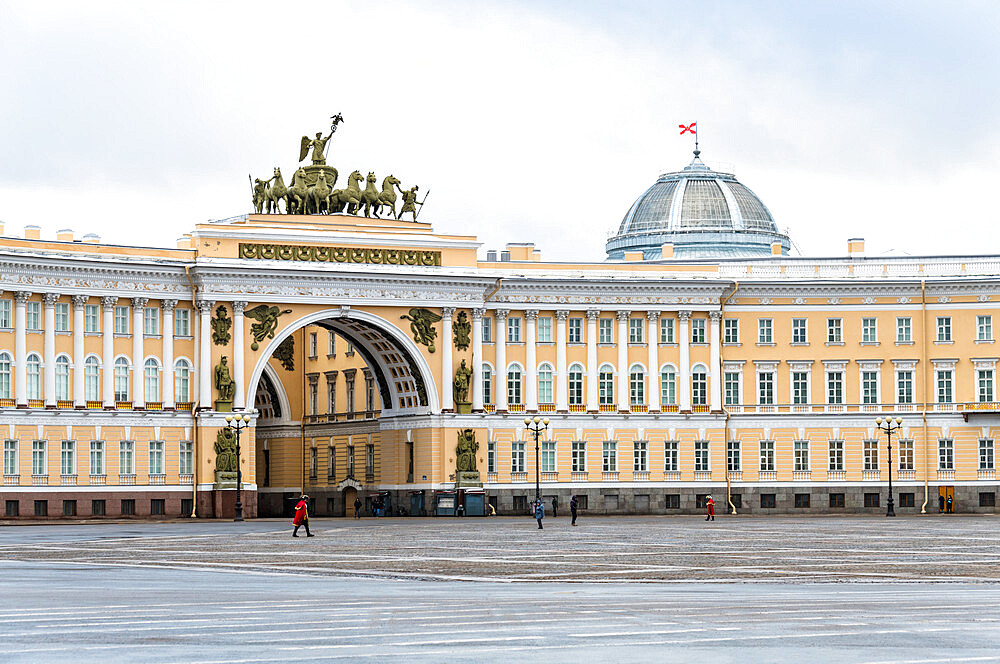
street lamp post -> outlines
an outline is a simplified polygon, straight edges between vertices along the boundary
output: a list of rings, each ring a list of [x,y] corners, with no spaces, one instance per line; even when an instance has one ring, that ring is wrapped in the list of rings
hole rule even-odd
[[[895,517],[891,478],[892,472],[892,446],[891,442],[893,433],[899,430],[901,425],[902,419],[898,417],[894,420],[888,417],[884,420],[880,417],[876,419],[877,428],[887,434],[888,444],[888,487],[889,491],[886,517]]]
[[[536,417],[532,418],[524,417],[524,421],[526,428],[534,434],[535,448],[536,484],[536,502],[540,501],[540,475],[539,452],[539,441],[540,433],[549,427],[549,419]]]
[[[242,415],[227,415],[225,419],[227,426],[235,432],[236,438],[236,462],[237,472],[235,513],[234,522],[243,522],[243,508],[241,500],[241,491],[242,479],[241,468],[240,435],[242,430],[248,427],[251,420],[249,415],[246,414]]]

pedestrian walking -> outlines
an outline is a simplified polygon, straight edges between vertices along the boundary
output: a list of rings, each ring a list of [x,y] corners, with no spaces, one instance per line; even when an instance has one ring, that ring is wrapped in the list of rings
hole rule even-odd
[[[553,496],[552,501],[552,514],[553,518],[557,517],[558,500],[558,496]]]
[[[540,500],[536,500],[535,505],[534,516],[536,520],[538,525],[538,529],[543,529],[542,521],[545,515],[544,503]]]
[[[706,501],[707,515],[705,521],[714,521],[715,517],[715,510],[714,501],[711,495],[706,495]]]
[[[570,501],[570,507],[572,520],[571,521],[571,526],[576,526],[577,517],[578,513],[578,501],[576,495],[572,495]]]
[[[945,499],[944,495],[939,495],[939,513],[943,513],[945,509]]]
[[[300,527],[304,526],[308,537],[314,536],[309,529],[308,504],[309,495],[303,494],[295,507],[295,513],[293,519],[293,525],[294,527],[292,537],[298,537],[297,533]]]
[[[949,513],[953,513],[953,497],[952,495],[948,495],[947,500],[947,512]]]
[[[355,518],[360,520],[361,516],[361,510],[362,504],[360,498],[356,497],[354,502]]]

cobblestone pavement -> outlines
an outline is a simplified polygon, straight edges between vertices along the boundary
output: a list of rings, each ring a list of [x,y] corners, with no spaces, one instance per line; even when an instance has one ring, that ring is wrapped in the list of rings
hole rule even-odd
[[[570,527],[569,518],[547,518],[541,532],[529,518],[312,520],[315,537],[293,539],[285,521],[142,523],[13,527],[0,529],[0,559],[88,564],[132,565],[349,576],[450,580],[613,582],[797,582],[953,581],[1000,582],[1000,520],[992,516],[935,515],[892,519],[880,517],[826,517],[720,518],[711,524],[698,517],[582,517],[579,527]]]

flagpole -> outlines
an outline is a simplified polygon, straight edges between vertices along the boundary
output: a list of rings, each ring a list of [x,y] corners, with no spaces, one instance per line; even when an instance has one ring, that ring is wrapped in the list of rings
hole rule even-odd
[[[695,152],[696,156],[697,156],[699,152],[698,133],[698,128],[697,121],[696,120],[695,127]]]

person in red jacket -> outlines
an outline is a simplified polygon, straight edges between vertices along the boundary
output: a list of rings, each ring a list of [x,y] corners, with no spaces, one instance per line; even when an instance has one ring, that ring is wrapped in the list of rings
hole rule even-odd
[[[705,521],[710,521],[708,520],[714,521],[715,516],[715,512],[714,501],[711,495],[707,495],[706,498],[707,515]]]
[[[309,529],[308,502],[308,495],[303,494],[295,507],[295,512],[293,520],[294,527],[292,537],[298,537],[297,533],[300,527],[304,525],[308,537],[314,536]]]

